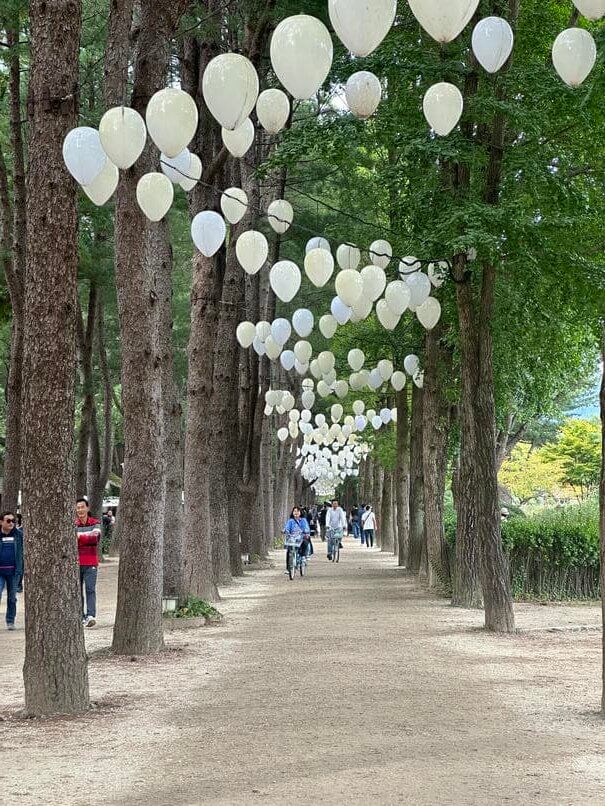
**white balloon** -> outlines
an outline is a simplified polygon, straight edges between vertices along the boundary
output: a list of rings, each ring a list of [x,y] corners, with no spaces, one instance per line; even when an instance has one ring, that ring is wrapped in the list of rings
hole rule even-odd
[[[280,428],[277,432],[277,436],[280,442],[284,442],[288,439],[289,433],[288,429],[286,428]]]
[[[309,309],[297,309],[292,316],[292,324],[295,330],[300,337],[305,338],[309,336],[312,333],[314,325],[314,315]]]
[[[358,415],[355,419],[355,425],[358,431],[362,432],[366,427],[367,425],[367,418],[362,415]]]
[[[260,342],[265,343],[266,341],[272,333],[272,327],[270,323],[266,321],[259,321],[256,326],[256,336]]]
[[[162,153],[169,157],[176,157],[182,150],[188,146],[196,132],[198,123],[198,111],[195,102],[191,96],[181,89],[171,87],[159,91],[153,95],[148,104],[146,112],[146,118],[147,128],[152,139]]]
[[[334,368],[333,368],[327,372],[323,372],[323,380],[332,388],[336,381],[336,372]]]
[[[574,4],[583,16],[590,20],[597,20],[605,16],[605,0],[573,0]]]
[[[215,57],[209,62],[204,71],[202,83],[202,89],[205,102],[212,115],[224,129],[232,131],[241,126],[252,111],[257,100],[259,89],[258,75],[252,63],[244,56],[234,53],[225,53]]]
[[[327,339],[332,339],[336,332],[338,327],[338,323],[334,317],[330,314],[321,316],[319,323],[319,327],[321,334]]]
[[[253,348],[257,354],[261,357],[265,355],[266,350],[265,349],[265,345],[257,336],[253,342]]]
[[[365,410],[365,404],[364,402],[360,400],[356,400],[353,404],[353,411],[357,416],[362,415]]]
[[[406,277],[406,283],[410,291],[410,306],[418,307],[424,303],[429,296],[432,288],[431,283],[427,275],[422,272],[417,272]]]
[[[406,377],[404,373],[398,370],[394,372],[391,378],[391,384],[393,388],[396,392],[400,392],[405,388],[406,384]]]
[[[383,386],[384,380],[378,368],[375,368],[370,372],[369,385],[373,390],[377,390]]]
[[[273,407],[266,404],[264,412],[265,416],[271,416],[273,413]]]
[[[313,352],[311,344],[307,341],[298,341],[294,347],[294,353],[298,361],[302,363],[309,363],[311,359]]]
[[[407,309],[411,300],[411,291],[407,283],[402,280],[397,280],[388,284],[385,294],[385,299],[389,307],[395,315],[401,316]]]
[[[340,325],[345,325],[350,320],[352,313],[352,309],[349,307],[337,296],[332,300],[331,307],[331,311],[334,318]]]
[[[408,375],[413,377],[418,371],[420,364],[419,357],[413,354],[410,354],[405,358],[404,363],[404,368]]]
[[[186,192],[190,192],[197,186],[198,182],[201,178],[203,170],[200,158],[195,154],[191,153],[190,158],[191,156],[188,177],[182,177],[179,183],[182,189]]]
[[[391,244],[385,240],[380,239],[373,242],[370,247],[369,252],[370,259],[373,264],[383,269],[387,268],[392,258],[393,252]]]
[[[368,420],[371,421],[376,415],[376,411],[373,409],[368,409],[368,410],[366,413]]]
[[[306,375],[309,369],[309,362],[300,362],[297,358],[295,361],[295,369],[298,374],[302,376]]]
[[[337,260],[338,264],[342,270],[352,270],[357,269],[361,260],[361,252],[356,246],[348,244],[341,244],[337,250]]]
[[[376,308],[376,313],[379,321],[384,328],[388,330],[395,330],[400,320],[400,315],[395,314],[384,299],[378,301]]]
[[[261,233],[255,230],[251,230],[241,234],[237,240],[236,245],[236,255],[239,262],[245,272],[251,275],[257,274],[267,261],[268,253],[269,249],[266,237]]]
[[[344,399],[347,395],[349,391],[349,386],[347,382],[343,380],[338,380],[335,385],[334,390],[336,394],[339,399]]]
[[[290,337],[292,332],[292,328],[289,321],[284,318],[277,318],[271,325],[271,334],[277,343],[281,344],[282,346],[286,344]]]
[[[375,430],[379,430],[382,426],[383,424],[381,418],[377,415],[372,418],[371,422],[372,426]]]
[[[429,297],[424,303],[417,308],[416,315],[419,321],[426,330],[432,330],[438,323],[441,317],[441,306],[438,300],[433,297]]]
[[[441,288],[444,284],[446,280],[449,268],[448,264],[444,260],[437,263],[431,263],[428,268],[428,275],[432,285],[436,288]]]
[[[365,362],[365,356],[363,352],[359,349],[355,348],[348,352],[348,361],[349,365],[355,372],[359,372],[362,368]]]
[[[376,265],[371,265],[363,268],[361,272],[361,276],[363,283],[363,295],[374,302],[383,294],[386,284],[386,275],[384,269]]]
[[[328,282],[332,275],[334,270],[334,260],[330,252],[323,248],[314,248],[307,252],[304,263],[305,272],[313,284],[317,287],[322,287]]]
[[[337,275],[335,285],[336,291],[340,299],[350,308],[359,300],[364,292],[364,283],[360,273],[354,270],[343,270]]]
[[[280,199],[272,202],[268,208],[268,217],[271,227],[279,234],[284,234],[289,228],[292,223],[294,216],[294,212],[290,203],[284,200]]]
[[[295,355],[293,351],[288,350],[281,353],[280,360],[281,364],[286,371],[290,371],[294,369],[296,360]]]
[[[391,422],[392,416],[391,409],[384,408],[380,411],[379,415],[381,422],[385,425]]]
[[[326,419],[324,415],[320,413],[316,415],[315,420],[316,425],[321,428],[326,422]]]
[[[334,354],[330,351],[324,351],[319,354],[317,359],[322,373],[326,374],[330,372],[334,369],[335,365],[335,358]]]
[[[269,389],[265,394],[265,402],[269,405],[273,407],[278,406],[281,402],[282,394],[279,390],[275,390]]]
[[[310,423],[312,416],[311,412],[310,410],[306,410],[301,412],[301,420],[306,423]],[[311,405],[310,409],[314,403],[315,402],[315,398],[314,398]]]
[[[572,87],[580,86],[591,72],[596,62],[597,50],[594,38],[587,30],[579,28],[570,28],[560,33],[554,43],[552,51],[553,62],[556,70],[565,83]]]
[[[246,321],[239,324],[236,331],[237,340],[242,348],[247,349],[252,346],[253,341],[256,337],[256,326],[251,322]]]
[[[303,389],[307,389],[312,390],[314,389],[314,381],[308,378],[303,380],[301,385]]]
[[[443,43],[452,41],[457,37],[471,20],[479,4],[479,0],[427,0],[408,0],[409,5],[415,17],[428,34],[439,42]]]
[[[74,179],[82,186],[86,186],[94,182],[100,175],[107,162],[107,156],[102,147],[98,131],[94,128],[81,126],[73,129],[66,136],[63,143],[63,156],[66,167]]]
[[[160,221],[169,211],[173,201],[174,195],[173,185],[170,181],[164,174],[157,172],[154,172],[143,175],[137,184],[136,195],[139,206],[148,219],[154,222]]]
[[[343,408],[341,404],[334,404],[331,408],[331,418],[334,423],[338,423],[342,417],[344,413]]]
[[[370,314],[373,308],[373,302],[372,298],[363,294],[357,302],[352,307],[352,311],[351,322],[360,322],[366,319]]]
[[[301,274],[297,265],[291,261],[284,260],[277,263],[272,267],[269,277],[271,287],[277,296],[281,301],[286,303],[292,301],[300,289],[301,281]]]
[[[392,422],[397,423],[398,417],[398,412],[397,408],[393,408],[391,411],[391,416]]]
[[[472,45],[473,51],[478,61],[488,73],[496,73],[504,66],[512,52],[514,41],[513,31],[509,23],[503,18],[492,16],[483,19],[475,26],[472,37]]]
[[[222,216],[213,211],[203,211],[195,216],[191,225],[191,230],[193,241],[201,253],[207,257],[211,257],[216,254],[223,244],[226,237],[226,225]]]
[[[378,78],[372,73],[368,71],[359,71],[350,76],[345,85],[345,93],[347,104],[351,112],[358,118],[362,120],[366,120],[372,116],[376,111],[380,103],[382,95],[382,87]]]
[[[280,355],[282,351],[282,345],[278,344],[271,335],[265,340],[265,348],[267,357],[272,361],[275,361]]]
[[[370,2],[366,0],[329,0],[329,16],[335,31],[342,42],[354,55],[364,57],[373,52],[381,43],[391,28],[395,18],[397,4],[396,0],[374,0]]]
[[[282,399],[282,406],[284,407],[285,411],[289,411],[294,408],[296,402],[294,396],[289,392],[284,392]]]
[[[248,151],[251,147],[254,141],[255,133],[254,125],[248,117],[238,128],[231,130],[224,128],[221,131],[223,143],[231,154],[236,158],[242,158]]]
[[[299,14],[285,19],[277,26],[273,34],[270,46],[270,55],[273,68],[279,80],[295,99],[302,100],[311,98],[319,89],[327,77],[332,64],[333,54],[333,45],[329,31],[321,21],[309,15]]]
[[[288,428],[290,436],[294,439],[298,438],[299,433],[299,429],[296,423],[294,422],[290,422]]]
[[[457,125],[462,115],[464,104],[463,97],[459,89],[453,84],[446,82],[440,82],[429,88],[424,97],[423,104],[423,110],[428,123],[439,136],[447,136]]]
[[[142,153],[146,143],[147,131],[144,120],[138,112],[131,108],[122,106],[109,109],[102,117],[99,126],[99,134],[102,147],[106,154],[114,165],[123,170],[129,169],[138,159]]]
[[[384,359],[378,362],[377,368],[380,375],[383,381],[389,381],[392,376],[394,371],[394,367],[392,361]]]
[[[270,134],[276,134],[284,128],[290,116],[290,103],[286,94],[280,89],[272,88],[264,91],[259,95],[256,107],[257,117],[262,127]]]
[[[231,187],[224,191],[220,199],[221,208],[226,219],[233,225],[239,223],[247,212],[248,200],[247,194],[241,188],[235,187]]]
[[[179,185],[181,180],[188,176],[191,164],[191,152],[186,148],[175,157],[171,158],[162,153],[160,156],[160,166],[162,171],[174,185]]]
[[[314,392],[310,390],[303,391],[301,398],[302,402],[305,409],[310,410],[312,409],[315,402],[315,396]]]
[[[309,254],[313,250],[318,249],[322,249],[331,252],[330,244],[328,240],[322,237],[317,236],[312,238],[307,242],[305,250],[305,254]]]
[[[102,206],[107,203],[115,191],[119,181],[119,172],[117,167],[109,160],[107,160],[104,167],[99,175],[88,185],[82,188],[89,199],[97,206]]]

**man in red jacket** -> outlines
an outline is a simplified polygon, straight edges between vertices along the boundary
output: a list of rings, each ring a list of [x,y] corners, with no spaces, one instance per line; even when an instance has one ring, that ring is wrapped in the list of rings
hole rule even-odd
[[[89,506],[86,498],[79,498],[76,503],[76,526],[78,541],[78,546],[80,573],[80,583],[82,598],[83,624],[87,627],[93,627],[96,623],[96,588],[98,564],[98,547],[101,536],[100,521],[89,516]],[[86,603],[84,605],[84,592]]]

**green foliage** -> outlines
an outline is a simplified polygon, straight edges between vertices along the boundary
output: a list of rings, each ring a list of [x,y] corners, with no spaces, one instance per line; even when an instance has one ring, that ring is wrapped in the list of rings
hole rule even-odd
[[[541,451],[541,455],[545,460],[556,464],[559,469],[558,477],[560,481],[573,487],[580,500],[584,500],[598,485],[601,469],[601,430],[600,423],[596,420],[570,419],[565,422],[561,428],[558,441],[547,445]]]
[[[210,620],[215,620],[221,617],[220,612],[210,604],[204,600],[194,597],[189,597],[184,605],[178,609],[173,613],[166,614],[166,617],[181,619],[198,618],[203,617]]]

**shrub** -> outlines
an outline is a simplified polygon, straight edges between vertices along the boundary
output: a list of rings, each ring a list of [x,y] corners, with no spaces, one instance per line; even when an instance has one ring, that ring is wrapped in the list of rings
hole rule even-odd
[[[208,619],[215,619],[221,616],[220,612],[210,604],[204,600],[194,597],[189,597],[183,606],[179,608],[173,613],[166,614],[170,618],[195,618],[204,617]]]

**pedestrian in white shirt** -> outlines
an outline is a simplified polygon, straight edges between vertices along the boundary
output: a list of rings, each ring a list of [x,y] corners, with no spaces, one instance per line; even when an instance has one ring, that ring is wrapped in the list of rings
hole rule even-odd
[[[374,536],[377,526],[376,516],[372,509],[372,507],[368,505],[362,516],[362,528],[365,541],[368,548],[372,548],[374,544]]]
[[[340,540],[345,533],[346,533],[347,525],[346,513],[339,505],[338,499],[334,499],[331,504],[331,508],[328,509],[326,515],[326,532],[331,529],[335,530],[339,534]],[[330,547],[330,544],[328,540],[328,552]],[[328,559],[331,559],[331,555],[328,553]],[[340,543],[340,548],[342,548],[342,543]]]

